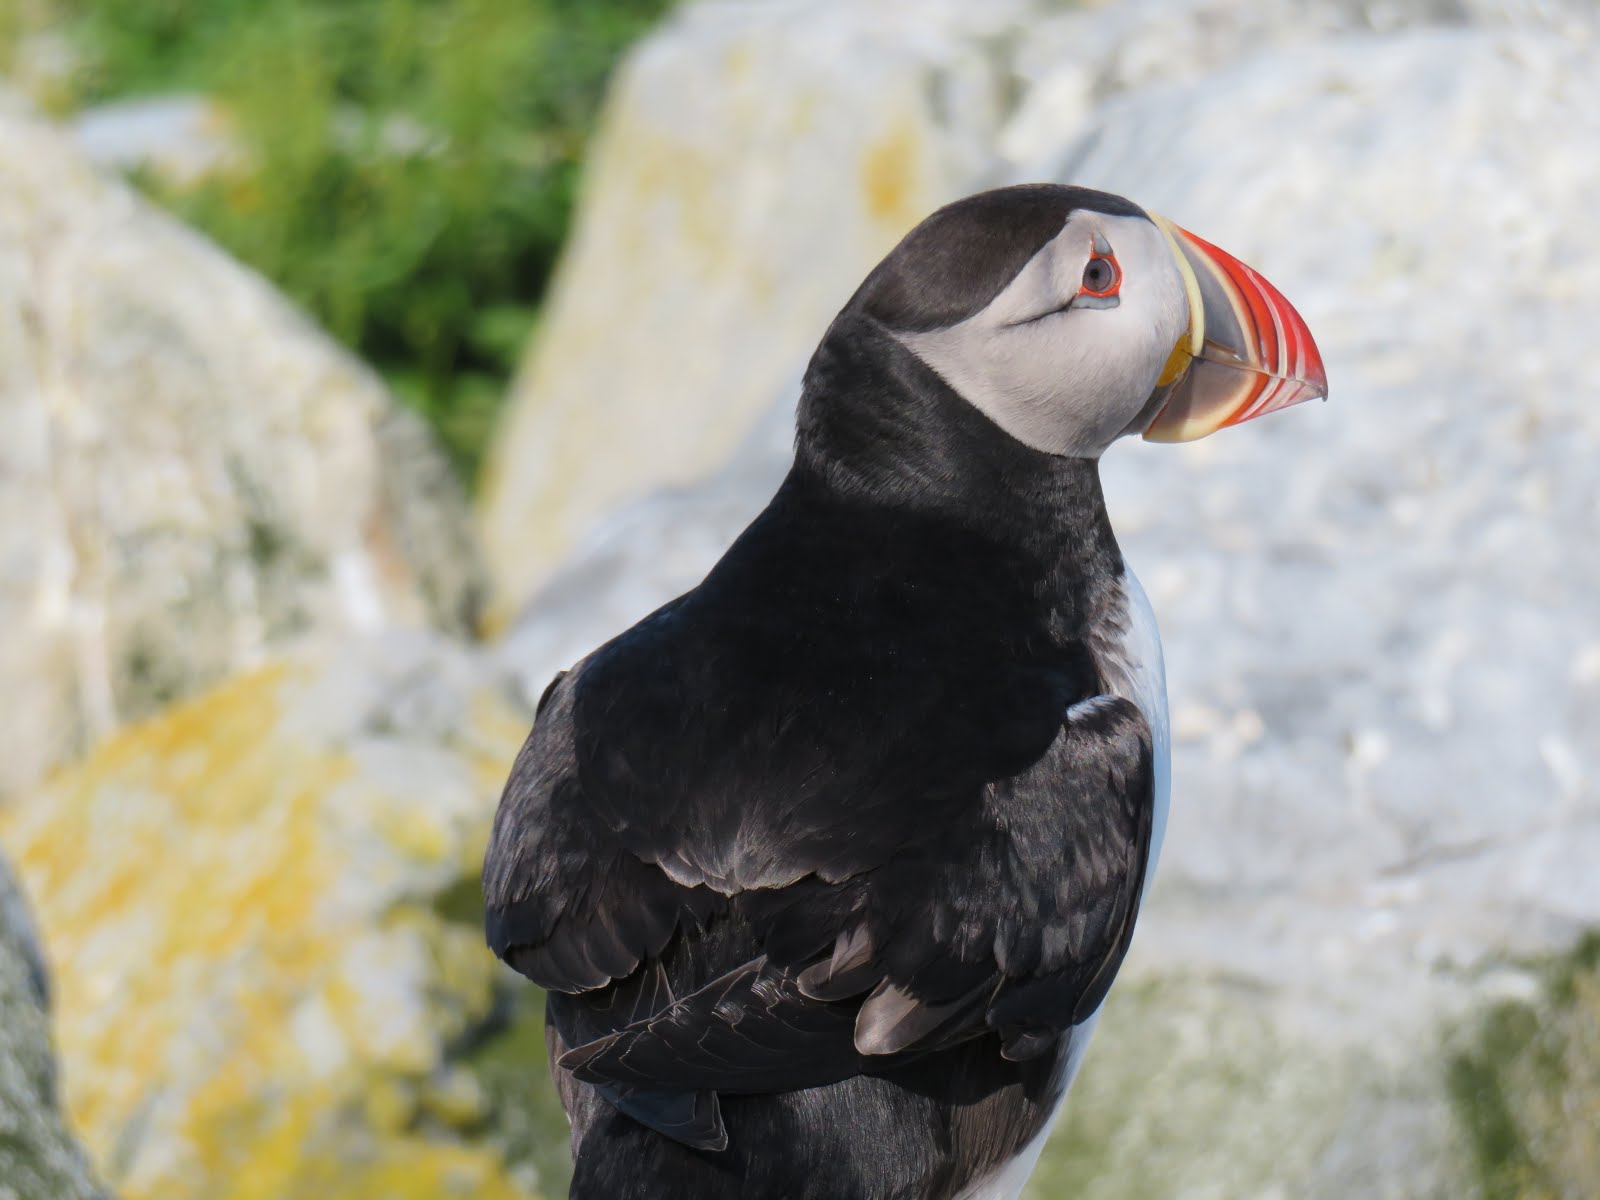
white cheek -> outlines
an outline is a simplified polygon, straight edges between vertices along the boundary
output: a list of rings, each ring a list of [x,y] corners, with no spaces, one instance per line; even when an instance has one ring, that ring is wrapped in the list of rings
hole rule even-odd
[[[1182,283],[1160,230],[1144,219],[1078,213],[986,309],[955,327],[902,337],[905,343],[967,399],[1018,440],[1050,454],[1096,456],[1128,427],[1148,399],[1175,342],[1187,324],[1187,306]],[[1124,273],[1116,307],[1075,308],[1031,320],[1077,294],[1092,237],[1098,229],[1110,240]]]
[[[1126,265],[1117,307],[1073,314],[1082,320],[1095,356],[1105,360],[1101,374],[1107,390],[1099,399],[1123,419],[1110,433],[1114,437],[1147,401],[1176,341],[1188,325],[1187,301],[1179,274],[1161,232],[1149,222],[1124,218],[1122,227],[1110,233]]]

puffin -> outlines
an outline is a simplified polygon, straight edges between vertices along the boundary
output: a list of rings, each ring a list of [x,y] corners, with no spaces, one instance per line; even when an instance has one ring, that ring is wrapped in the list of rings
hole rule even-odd
[[[1326,393],[1325,369],[1305,321],[1259,273],[1185,229],[1114,194],[1042,183],[981,192],[933,212],[876,265],[826,330],[804,374],[792,466],[771,500],[698,584],[557,675],[544,692],[495,814],[483,872],[487,942],[497,956],[546,992],[546,1040],[555,1087],[571,1122],[572,1197],[594,1200],[995,1200],[1018,1196],[1072,1082],[1131,938],[1162,845],[1171,783],[1163,653],[1150,604],[1119,550],[1100,485],[1098,459],[1121,436],[1180,443]]]

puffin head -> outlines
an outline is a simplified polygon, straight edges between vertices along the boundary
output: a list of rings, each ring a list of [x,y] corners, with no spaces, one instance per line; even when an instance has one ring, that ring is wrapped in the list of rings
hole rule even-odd
[[[1023,445],[1054,456],[1097,458],[1117,437],[1136,432],[1153,441],[1186,441],[1328,392],[1323,364],[1305,322],[1283,296],[1250,267],[1196,236],[1116,195],[1062,185],[1022,185],[982,193],[943,207],[912,230],[865,281],[844,311],[869,319],[935,372],[953,391]]]

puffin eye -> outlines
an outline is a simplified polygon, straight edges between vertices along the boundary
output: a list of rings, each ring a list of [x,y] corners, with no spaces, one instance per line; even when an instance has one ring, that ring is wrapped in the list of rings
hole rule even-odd
[[[1120,270],[1114,256],[1096,254],[1087,261],[1082,278],[1082,291],[1089,295],[1101,297],[1115,295],[1119,288],[1121,279]]]

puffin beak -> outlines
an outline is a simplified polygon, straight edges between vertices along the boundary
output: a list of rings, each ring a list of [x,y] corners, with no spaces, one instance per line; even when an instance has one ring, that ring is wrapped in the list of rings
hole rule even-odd
[[[1322,359],[1303,319],[1277,289],[1244,263],[1158,215],[1150,215],[1166,236],[1186,284],[1190,313],[1189,329],[1176,345],[1159,379],[1156,394],[1165,399],[1143,437],[1158,442],[1192,441],[1226,427],[1313,398],[1326,398],[1328,389]]]

